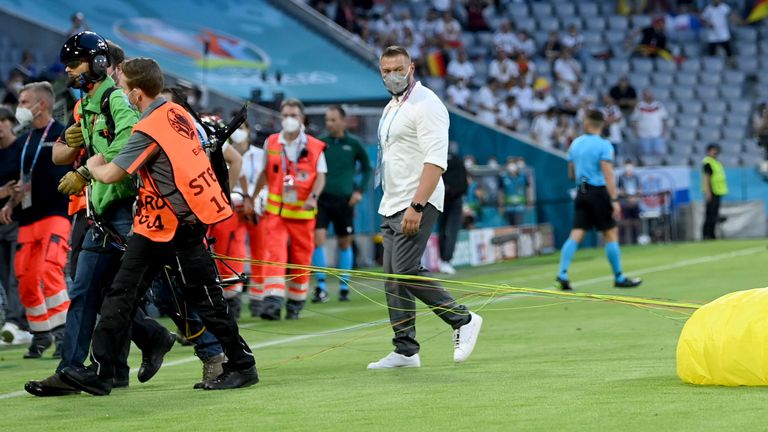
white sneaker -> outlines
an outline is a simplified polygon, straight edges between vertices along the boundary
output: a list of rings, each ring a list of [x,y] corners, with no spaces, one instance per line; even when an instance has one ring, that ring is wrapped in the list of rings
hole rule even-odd
[[[26,331],[22,330],[15,324],[10,322],[6,322],[0,331],[0,335],[5,343],[14,345],[23,344],[27,344],[31,343],[32,339],[32,334]]]
[[[458,363],[465,361],[472,353],[476,343],[483,321],[483,319],[478,315],[470,311],[471,321],[460,328],[454,330],[454,361]]]
[[[409,357],[393,352],[376,362],[369,363],[366,369],[377,369],[400,368],[416,368],[420,367],[420,358],[418,353],[415,354]]]
[[[442,273],[452,275],[456,273],[456,271],[454,267],[448,262],[442,261],[442,259],[439,263],[439,267],[438,268],[440,273]]]

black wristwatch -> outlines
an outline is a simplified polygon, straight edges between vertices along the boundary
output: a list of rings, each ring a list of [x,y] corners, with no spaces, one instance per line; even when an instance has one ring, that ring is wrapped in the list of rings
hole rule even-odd
[[[417,213],[422,213],[425,207],[423,204],[411,202],[410,207],[414,209]]]

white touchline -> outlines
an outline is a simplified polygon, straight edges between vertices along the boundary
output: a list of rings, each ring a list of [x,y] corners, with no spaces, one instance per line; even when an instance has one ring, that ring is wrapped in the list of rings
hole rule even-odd
[[[767,249],[761,246],[714,255],[679,261],[674,263],[631,271],[633,275],[647,274],[670,270],[731,258],[744,256],[766,251]],[[373,326],[386,323],[390,319],[384,319],[376,321],[349,326],[318,333],[293,336],[260,343],[248,343],[252,349],[257,349],[286,344],[315,337],[321,337]],[[504,301],[524,296],[520,294],[507,294],[490,300],[484,299],[467,304],[474,305]],[[197,357],[193,356],[163,363],[163,367],[169,367],[198,361]],[[613,276],[605,276],[577,282],[579,286],[593,284],[612,280]],[[16,391],[10,393],[0,394],[0,400],[27,395],[26,391]],[[243,328],[253,327],[256,323],[248,323],[239,326]],[[139,369],[133,367],[130,374],[135,375]],[[428,310],[421,313],[430,313]]]

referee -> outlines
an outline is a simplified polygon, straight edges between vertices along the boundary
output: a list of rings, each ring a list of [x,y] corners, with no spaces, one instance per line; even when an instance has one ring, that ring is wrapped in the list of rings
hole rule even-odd
[[[574,225],[568,240],[564,244],[561,250],[560,269],[555,285],[562,290],[572,290],[567,272],[574,255],[587,230],[596,229],[602,231],[605,245],[606,256],[611,266],[614,276],[614,287],[619,288],[632,288],[641,284],[641,280],[627,278],[622,274],[620,251],[618,240],[617,220],[620,214],[620,208],[613,169],[614,151],[611,143],[600,136],[605,121],[602,112],[590,109],[584,121],[586,134],[575,139],[568,152],[569,168],[569,177],[578,181],[578,190],[575,201]]]
[[[360,138],[346,131],[346,114],[342,106],[334,105],[327,109],[325,117],[328,134],[320,138],[326,145],[325,156],[328,167],[325,186],[319,198],[315,232],[315,248],[312,259],[313,266],[326,267],[324,248],[328,226],[332,223],[337,237],[339,254],[338,267],[343,270],[352,270],[354,256],[352,247],[353,233],[354,207],[362,198],[362,192],[368,185],[372,174],[372,170],[368,156]],[[317,272],[317,286],[311,301],[315,303],[327,302],[326,273]],[[339,297],[340,301],[349,301],[349,274],[341,274]],[[359,183],[355,183],[356,171],[359,164],[361,176]]]

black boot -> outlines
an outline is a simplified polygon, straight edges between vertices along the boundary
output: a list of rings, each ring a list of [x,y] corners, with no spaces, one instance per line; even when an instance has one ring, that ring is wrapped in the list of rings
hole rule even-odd
[[[112,389],[112,379],[106,380],[100,378],[94,367],[85,368],[67,367],[61,371],[61,379],[67,384],[75,388],[86,392],[96,396],[100,396],[109,395]]]
[[[304,308],[305,301],[293,300],[288,300],[286,304],[286,319],[291,320],[295,320],[299,319],[299,312]]]
[[[169,332],[165,335],[165,339],[159,343],[150,351],[146,352],[142,352],[142,362],[138,374],[138,378],[139,382],[143,383],[149,380],[157,373],[161,366],[166,353],[170,351],[174,344],[176,339],[175,334]]]
[[[263,300],[262,308],[260,313],[260,317],[265,320],[276,321],[281,319],[282,302],[283,300],[282,298],[273,296],[268,296]]]
[[[40,381],[30,381],[25,384],[24,389],[29,393],[35,396],[42,397],[51,397],[71,395],[79,394],[81,391],[63,382],[59,373],[54,373],[53,375]]]
[[[50,347],[53,343],[53,337],[50,332],[46,331],[47,332],[37,332],[33,333],[32,341],[27,353],[25,353],[23,357],[26,359],[34,359],[42,357],[43,352]]]
[[[249,306],[251,315],[251,317],[258,317],[260,316],[263,305],[263,301],[259,300],[251,299],[250,302]]]
[[[251,367],[247,369],[238,371],[226,371],[219,376],[216,380],[205,384],[204,390],[217,390],[232,389],[246,387],[256,384],[259,381],[257,372],[255,367]]]

